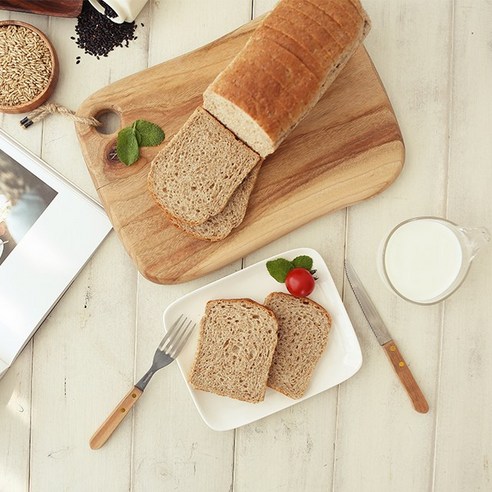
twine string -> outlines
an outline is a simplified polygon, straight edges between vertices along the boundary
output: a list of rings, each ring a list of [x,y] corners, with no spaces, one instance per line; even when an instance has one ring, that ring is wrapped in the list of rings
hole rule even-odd
[[[100,121],[93,117],[85,117],[77,115],[75,112],[61,105],[54,103],[47,103],[35,109],[19,122],[25,128],[26,128],[52,114],[59,114],[69,118],[76,123],[81,123],[97,127],[102,124]]]

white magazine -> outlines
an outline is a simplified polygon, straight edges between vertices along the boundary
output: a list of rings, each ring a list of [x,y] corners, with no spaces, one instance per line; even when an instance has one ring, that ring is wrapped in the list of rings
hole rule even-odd
[[[29,152],[0,129],[0,379],[16,357],[95,251],[111,229],[111,224],[102,207],[33,154]]]

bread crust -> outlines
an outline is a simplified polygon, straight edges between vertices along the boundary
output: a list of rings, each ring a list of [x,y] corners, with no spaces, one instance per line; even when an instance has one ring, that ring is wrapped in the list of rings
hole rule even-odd
[[[220,396],[230,397],[251,403],[258,403],[263,401],[267,385],[268,374],[271,361],[277,340],[278,324],[274,312],[261,304],[249,298],[240,298],[236,299],[217,299],[206,302],[205,313],[201,321],[198,345],[189,375],[188,380],[193,388],[214,393]],[[200,359],[204,356],[202,352],[205,334],[205,324],[210,318],[212,309],[220,303],[233,304],[249,304],[252,308],[259,309],[270,318],[275,329],[274,333],[270,333],[271,342],[269,346],[271,353],[270,357],[264,361],[263,366],[256,369],[262,373],[257,375],[261,377],[260,386],[254,397],[248,397],[236,384],[227,388],[222,388],[214,380],[207,383],[196,381],[196,377],[200,375],[198,367]]]
[[[220,122],[201,107],[197,107],[179,131],[157,155],[152,162],[148,176],[147,185],[152,197],[161,208],[168,219],[181,222],[192,226],[202,224],[211,217],[223,211],[232,195],[248,174],[262,158],[241,141]]]
[[[315,309],[323,315],[326,319],[331,331],[332,320],[333,322],[332,317],[330,313],[322,306],[318,303],[311,299],[307,297],[300,298],[296,298],[302,300],[302,302],[309,305]],[[293,296],[289,294],[281,292],[272,292],[265,298],[264,305],[268,303],[268,301],[274,298],[283,297],[293,298]]]
[[[282,0],[255,31],[246,45],[231,63],[212,83],[204,94],[204,107],[220,120],[240,138],[263,157],[274,151],[316,103],[344,66],[368,31],[369,19],[357,0]],[[249,134],[251,124],[242,128],[241,121],[248,117],[259,126],[262,142],[258,143],[258,137]],[[227,116],[236,107],[237,118]],[[223,109],[224,104],[232,106]]]
[[[325,308],[309,298],[298,298],[282,292],[273,292],[265,298],[264,304],[274,310],[272,304],[277,300],[288,302],[293,305],[288,307],[293,310],[300,304],[306,305],[315,310],[324,317],[327,328],[326,333],[320,333],[316,341],[316,346],[307,347],[309,353],[298,354],[302,358],[293,364],[289,361],[289,367],[285,372],[279,374],[280,369],[276,366],[277,362],[281,368],[285,364],[285,359],[292,357],[291,352],[295,352],[297,344],[301,344],[295,333],[296,329],[303,329],[299,326],[285,326],[281,317],[277,311],[279,326],[279,339],[273,359],[267,384],[271,388],[291,398],[298,399],[304,395],[312,378],[315,368],[327,345],[332,323],[332,317]],[[295,374],[299,377],[299,372],[303,378],[295,384],[287,384],[282,378],[288,377],[293,378]],[[292,379],[289,379],[288,383],[292,383]]]
[[[191,226],[169,217],[170,222],[185,233],[197,239],[214,242],[221,240],[228,236],[231,232],[241,224],[247,211],[247,207],[251,193],[255,185],[263,161],[260,161],[235,191],[223,211],[217,215],[210,218],[204,223],[197,226]],[[243,209],[231,218],[229,212],[229,207],[240,207]],[[245,196],[237,198],[238,194],[244,194]],[[238,201],[243,203],[237,203]]]

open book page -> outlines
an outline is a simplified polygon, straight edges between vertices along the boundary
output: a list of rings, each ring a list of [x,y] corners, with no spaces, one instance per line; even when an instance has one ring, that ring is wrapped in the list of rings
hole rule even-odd
[[[4,365],[10,365],[111,229],[111,225],[102,208],[91,199],[74,187],[37,158],[16,144],[12,139],[1,132],[0,137],[0,252],[0,374]]]

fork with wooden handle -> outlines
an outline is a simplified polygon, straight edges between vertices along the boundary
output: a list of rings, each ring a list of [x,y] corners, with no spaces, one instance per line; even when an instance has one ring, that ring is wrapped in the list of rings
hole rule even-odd
[[[157,349],[154,355],[152,366],[127,394],[121,401],[93,435],[89,442],[91,449],[97,449],[101,448],[122,421],[139,398],[152,377],[157,371],[173,362],[185,345],[196,324],[182,315],[178,319],[171,327],[162,340]]]

